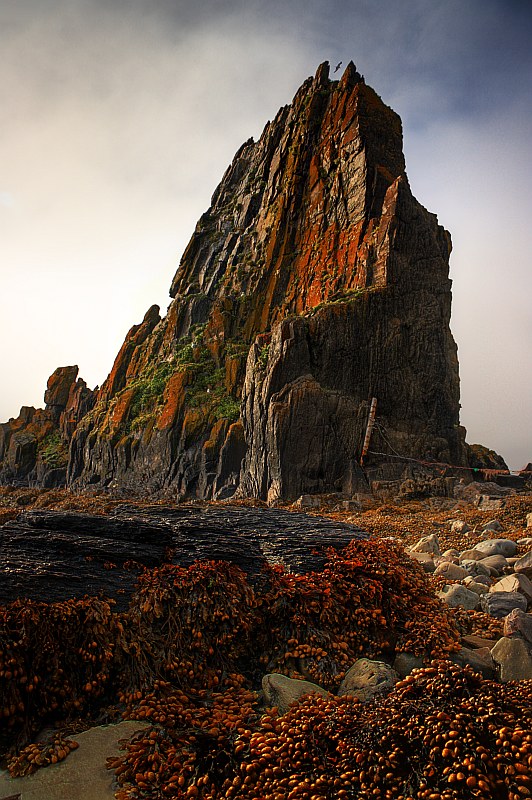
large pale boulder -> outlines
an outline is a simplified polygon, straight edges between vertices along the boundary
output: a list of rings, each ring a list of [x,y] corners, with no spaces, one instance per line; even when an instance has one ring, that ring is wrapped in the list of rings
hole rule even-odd
[[[328,692],[318,685],[308,681],[291,679],[281,674],[273,673],[264,676],[262,680],[262,687],[267,707],[277,707],[280,714],[284,714],[292,703],[297,702],[304,696],[311,693],[323,696],[327,696]]]
[[[480,600],[479,595],[463,586],[455,584],[453,585],[445,585],[442,590],[437,592],[436,595],[451,607],[462,607],[467,610],[473,610],[479,607]]]
[[[491,651],[492,658],[498,664],[500,673],[500,679],[502,682],[526,680],[532,680],[532,656],[524,641],[520,639],[503,637],[497,643]]]
[[[106,768],[106,759],[121,755],[120,742],[148,726],[147,722],[127,720],[116,724],[94,727],[79,734],[71,734],[68,738],[76,740],[79,746],[64,761],[21,778],[11,778],[5,773],[0,773],[0,798],[27,800],[114,800],[116,787],[113,772]]]
[[[440,546],[438,537],[434,534],[430,534],[430,535],[420,538],[417,543],[410,548],[409,552],[413,553],[428,553],[433,556],[440,556],[441,554]]]
[[[436,566],[433,557],[431,553],[425,552],[408,552],[409,557],[421,564],[425,572],[430,573],[434,572]]]

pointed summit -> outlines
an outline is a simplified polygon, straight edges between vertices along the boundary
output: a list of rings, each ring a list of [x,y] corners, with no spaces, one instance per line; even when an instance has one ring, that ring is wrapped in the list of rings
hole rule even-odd
[[[365,83],[363,76],[357,71],[356,67],[352,61],[350,61],[347,66],[341,78],[340,85],[352,87],[359,83]]]
[[[318,68],[315,75],[314,81],[316,85],[323,87],[327,86],[329,80],[330,66],[328,61],[324,61]]]

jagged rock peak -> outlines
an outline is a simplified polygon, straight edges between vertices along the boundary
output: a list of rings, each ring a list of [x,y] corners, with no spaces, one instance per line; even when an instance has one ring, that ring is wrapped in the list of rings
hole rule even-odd
[[[164,319],[155,305],[128,333],[106,381],[95,396],[79,380],[72,385],[64,410],[39,412],[0,429],[0,474],[43,477],[40,425],[70,443],[67,481],[74,487],[96,486],[121,491],[222,499],[237,494],[275,501],[308,493],[366,489],[370,479],[400,478],[404,464],[374,455],[391,449],[409,459],[421,458],[460,465],[467,463],[459,414],[458,362],[450,328],[449,235],[413,197],[405,174],[401,120],[366,83],[351,61],[339,81],[329,79],[329,62],[323,62],[265,128],[258,141],[249,139],[241,146],[213,194],[210,207],[199,220],[171,284],[172,301]],[[359,463],[370,398],[379,400],[375,445],[362,472]]]
[[[354,86],[358,83],[365,83],[364,78],[357,70],[355,65],[354,65],[353,61],[350,61],[347,66],[339,83],[343,86]]]
[[[329,81],[330,66],[328,60],[319,65],[315,74],[314,82],[318,86],[326,86]]]
[[[79,369],[77,365],[62,367],[57,368],[48,380],[44,398],[47,410],[54,408],[63,411],[66,406],[72,385],[76,380]]]
[[[258,142],[248,140],[239,150],[214,194],[210,209],[201,217],[173,280],[170,295],[176,299],[202,295],[207,298],[204,315],[209,304],[228,297],[239,307],[243,296],[254,296],[255,313],[245,321],[244,337],[248,340],[288,313],[301,313],[344,291],[366,286],[383,276],[374,240],[378,220],[381,216],[385,197],[393,182],[405,174],[400,119],[364,81],[350,61],[340,82],[329,80],[329,62],[321,64],[314,78],[305,80],[290,105],[281,109],[272,123],[266,126]],[[198,306],[195,320],[202,323],[201,312]],[[236,307],[233,312],[237,320],[242,312]],[[186,322],[179,330],[186,333]]]

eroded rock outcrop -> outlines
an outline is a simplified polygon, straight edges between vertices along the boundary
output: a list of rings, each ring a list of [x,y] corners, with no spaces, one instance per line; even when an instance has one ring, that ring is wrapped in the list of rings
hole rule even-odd
[[[77,379],[78,366],[58,367],[48,380],[44,398],[46,405],[44,410],[23,406],[18,417],[0,425],[0,483],[36,484],[46,487],[64,485],[67,471],[69,441],[79,422],[92,407],[96,394],[88,388],[82,379]]]
[[[355,489],[367,485],[368,474],[390,480],[404,475],[405,463],[390,454],[467,465],[463,430],[459,425],[459,386],[456,348],[449,329],[451,295],[448,274],[450,236],[412,196],[405,172],[400,119],[365,82],[352,63],[339,81],[330,81],[328,65],[324,63],[265,128],[258,142],[249,140],[241,147],[214,194],[210,209],[201,217],[171,285],[172,302],[164,319],[155,305],[128,334],[107,380],[93,399],[73,404],[82,414],[73,427],[62,419],[61,434],[71,439],[68,483],[80,487],[92,485],[128,492],[223,498],[236,494],[274,500],[312,492]],[[378,422],[364,474],[358,465],[370,398],[378,398]]]

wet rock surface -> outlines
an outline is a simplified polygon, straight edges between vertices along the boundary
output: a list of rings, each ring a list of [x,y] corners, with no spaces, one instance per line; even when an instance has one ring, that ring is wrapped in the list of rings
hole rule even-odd
[[[8,602],[19,597],[51,601],[103,592],[123,605],[135,582],[139,569],[170,563],[186,566],[199,559],[225,560],[238,565],[249,575],[259,578],[266,563],[283,564],[294,572],[306,572],[323,567],[326,548],[344,548],[353,538],[368,537],[358,526],[280,510],[231,506],[146,507],[142,509],[126,504],[116,508],[112,515],[85,514],[72,512],[34,510],[22,513],[18,519],[9,521],[0,527],[0,602]]]

